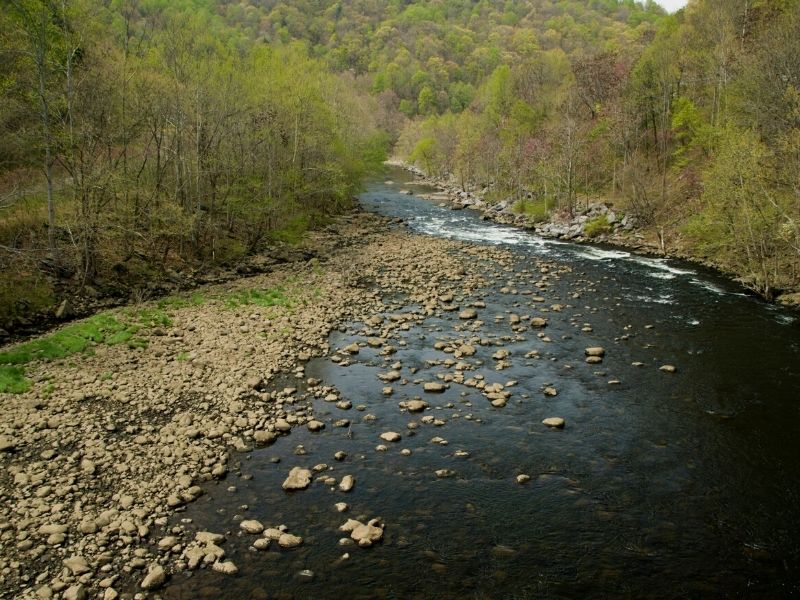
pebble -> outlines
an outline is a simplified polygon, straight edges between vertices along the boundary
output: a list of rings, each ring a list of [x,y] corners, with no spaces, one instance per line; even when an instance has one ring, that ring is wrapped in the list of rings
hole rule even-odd
[[[542,419],[542,423],[548,427],[552,428],[556,428],[563,429],[565,425],[565,419],[558,417],[552,417],[548,418]]]

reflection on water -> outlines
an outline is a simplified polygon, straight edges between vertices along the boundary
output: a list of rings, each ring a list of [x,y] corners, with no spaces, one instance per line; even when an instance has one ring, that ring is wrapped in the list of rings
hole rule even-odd
[[[231,578],[206,570],[175,578],[163,595],[168,598],[368,598],[783,597],[800,593],[800,472],[796,468],[800,447],[800,372],[795,315],[742,295],[734,285],[690,265],[611,250],[546,241],[521,231],[486,223],[469,211],[452,212],[397,192],[399,185],[374,184],[362,198],[369,209],[405,218],[413,230],[510,248],[517,254],[516,274],[497,270],[493,289],[482,292],[485,345],[468,361],[489,383],[517,381],[507,407],[495,410],[476,389],[454,384],[441,395],[425,395],[418,383],[454,368],[425,362],[448,358],[433,348],[437,341],[464,338],[454,312],[428,318],[399,333],[392,357],[365,347],[346,368],[323,358],[308,364],[307,374],[324,380],[367,411],[341,410],[319,399],[314,414],[329,424],[320,434],[297,430],[268,449],[241,456],[241,473],[253,479],[229,477],[184,513],[199,528],[232,532],[224,546],[241,571]],[[522,275],[536,257],[573,267],[546,292],[547,302],[564,304],[563,312],[549,314],[548,343],[531,331],[512,332],[507,313],[533,314],[530,297],[501,292],[511,278],[518,291],[533,290],[534,276]],[[236,515],[259,519],[266,525],[284,524],[306,541],[299,549],[254,552],[238,529]],[[289,495],[280,486],[292,466],[309,467],[327,462],[334,477],[355,474],[357,488],[346,495],[317,481],[307,490]],[[340,548],[338,527],[348,518],[380,516],[387,524],[385,541],[372,549]],[[377,375],[395,361],[421,369],[391,397],[383,396]],[[440,426],[399,410],[398,401],[424,394]],[[364,340],[359,323],[331,338],[333,348]],[[602,365],[585,364],[584,347],[602,345],[608,352]],[[377,453],[380,432],[400,431],[402,440]],[[568,421],[564,431],[543,429],[541,419],[558,414]],[[501,343],[512,366],[497,372],[492,356]],[[678,365],[678,373],[668,376],[657,368],[666,363]],[[350,429],[330,426],[342,416],[354,422]],[[338,514],[333,505],[343,500],[351,505],[349,513]],[[453,478],[436,478],[438,468],[455,471]],[[558,388],[555,398],[542,395],[545,386]],[[343,463],[333,460],[338,449],[349,454]],[[530,475],[530,482],[517,484],[518,474]],[[293,453],[301,443],[307,454]],[[377,419],[362,423],[367,412]],[[402,183],[402,172],[390,177]]]

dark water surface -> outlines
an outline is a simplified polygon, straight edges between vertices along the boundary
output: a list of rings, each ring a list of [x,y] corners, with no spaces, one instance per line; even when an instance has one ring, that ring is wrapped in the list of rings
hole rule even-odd
[[[204,570],[174,577],[165,598],[673,598],[730,597],[777,598],[800,595],[800,326],[796,314],[744,295],[737,286],[687,263],[636,256],[622,251],[546,241],[526,232],[485,222],[471,211],[452,211],[398,192],[403,184],[374,183],[361,198],[366,209],[407,219],[411,230],[505,248],[515,253],[515,271],[492,273],[493,286],[468,300],[484,299],[482,336],[511,350],[510,367],[496,372],[493,346],[481,346],[469,362],[485,361],[466,376],[482,373],[488,382],[517,381],[507,407],[494,410],[478,390],[454,384],[442,395],[424,395],[433,408],[425,412],[446,422],[442,427],[426,424],[411,432],[405,426],[421,417],[400,412],[398,402],[423,393],[420,384],[395,385],[395,395],[384,398],[377,375],[398,359],[407,378],[434,381],[436,373],[453,371],[442,365],[430,367],[424,361],[448,358],[432,348],[436,341],[466,337],[454,312],[428,318],[399,333],[405,345],[388,358],[366,347],[344,368],[325,358],[310,362],[305,372],[337,387],[342,397],[367,406],[365,413],[317,400],[314,414],[329,424],[321,434],[299,429],[269,448],[241,456],[242,472],[253,476],[251,481],[230,476],[182,514],[199,528],[232,532],[224,547],[241,571],[233,578]],[[494,315],[537,314],[530,296],[499,291],[504,287],[535,291],[535,258],[571,266],[543,295],[566,306],[561,313],[549,313],[548,344],[531,331],[515,333],[506,318],[495,323]],[[257,553],[247,549],[254,537],[238,535],[237,515],[261,520],[267,526],[283,524],[306,540],[301,548]],[[332,476],[355,475],[356,488],[346,495],[319,483],[289,497],[280,486],[291,467],[333,466]],[[386,525],[384,542],[371,549],[338,546],[338,527],[348,518],[381,516]],[[355,334],[364,326],[356,322],[330,340],[334,349],[366,338]],[[602,365],[585,364],[582,353],[587,346],[604,346],[608,352]],[[400,431],[402,441],[376,453],[380,432]],[[553,415],[566,418],[565,430],[546,430],[540,420]],[[344,417],[353,420],[352,430],[331,427],[331,421]],[[348,513],[338,514],[332,505],[343,500],[352,506]],[[456,476],[437,480],[435,469],[455,470]],[[677,374],[665,374],[657,367],[668,363],[678,366]],[[556,398],[542,395],[545,384],[559,389]],[[342,464],[332,458],[338,449],[349,453]],[[523,472],[533,478],[521,486],[514,478]],[[447,439],[448,445],[431,444],[434,435]],[[292,452],[299,443],[308,451],[303,457]],[[367,412],[378,417],[374,422],[359,422]],[[523,358],[536,349],[541,358]],[[393,313],[414,311],[411,304]],[[349,561],[336,560],[349,551]]]

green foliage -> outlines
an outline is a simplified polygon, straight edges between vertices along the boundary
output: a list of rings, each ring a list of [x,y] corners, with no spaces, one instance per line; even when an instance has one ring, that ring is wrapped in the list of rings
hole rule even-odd
[[[269,290],[259,290],[255,289],[236,291],[225,298],[225,302],[228,308],[236,308],[248,305],[254,305],[264,307],[272,307],[276,306],[291,307],[293,304],[292,300],[287,296],[286,292],[282,287]]]
[[[23,393],[29,390],[32,384],[29,380],[25,378],[24,369],[20,367],[4,365],[0,365],[0,393],[15,393],[13,394]]]
[[[604,214],[587,221],[584,227],[584,233],[587,237],[592,238],[607,234],[611,232],[611,226],[606,215]]]
[[[0,281],[0,318],[15,317],[47,305],[46,288],[20,257],[34,265],[46,258],[77,269],[76,280],[115,277],[112,267],[123,265],[129,282],[162,274],[170,264],[226,262],[278,239],[295,243],[304,230],[347,207],[366,174],[378,168],[386,155],[389,136],[378,128],[378,105],[350,74],[333,74],[306,38],[320,25],[309,26],[310,14],[290,5],[278,7],[282,44],[264,44],[257,22],[244,23],[233,17],[234,8],[203,0],[127,3],[78,0],[56,4],[37,0],[16,0],[0,16],[1,47],[0,79],[0,269],[19,273],[23,285]],[[5,182],[29,184],[29,173],[16,171],[42,165],[57,165],[54,224],[45,229],[46,205],[22,206],[36,189],[6,196]],[[44,257],[49,231],[56,246]],[[361,60],[345,53],[345,62]],[[440,101],[434,92],[432,111]]]
[[[526,216],[529,223],[533,224],[546,221],[549,217],[549,213],[545,200],[531,200],[523,198],[515,202],[512,209],[514,213]]]
[[[289,220],[282,228],[270,233],[270,238],[274,240],[289,244],[294,246],[298,245],[302,242],[304,234],[309,229],[310,217],[307,215],[299,215]]]

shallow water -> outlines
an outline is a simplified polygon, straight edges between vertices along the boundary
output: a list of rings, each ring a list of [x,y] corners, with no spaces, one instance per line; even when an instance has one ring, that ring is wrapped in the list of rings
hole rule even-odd
[[[517,381],[507,407],[495,410],[477,390],[454,384],[442,395],[423,394],[420,384],[394,385],[395,395],[384,398],[377,375],[397,360],[420,371],[408,379],[434,380],[436,373],[453,371],[442,365],[427,367],[425,360],[448,357],[432,348],[435,341],[465,337],[455,312],[422,320],[399,335],[406,345],[388,358],[366,347],[344,368],[325,358],[312,361],[305,369],[378,418],[372,422],[359,422],[365,413],[315,401],[315,415],[329,423],[320,434],[298,429],[269,448],[241,456],[241,470],[253,480],[230,476],[181,514],[199,528],[232,532],[224,547],[241,571],[233,578],[204,570],[174,577],[165,598],[591,598],[780,597],[800,594],[800,437],[800,328],[796,314],[747,296],[735,285],[691,264],[634,255],[626,251],[548,241],[522,231],[481,221],[473,211],[452,211],[400,192],[404,174],[392,172],[396,184],[373,183],[361,199],[367,209],[405,219],[412,230],[512,250],[519,274],[537,258],[571,266],[543,295],[566,308],[548,314],[547,343],[530,330],[516,334],[506,318],[495,323],[495,315],[535,313],[531,296],[500,292],[503,287],[532,291],[539,273],[519,278],[512,272],[491,273],[493,285],[475,296],[486,302],[480,336],[500,343],[511,352],[510,367],[496,372],[493,346],[480,346],[470,360],[489,382]],[[238,534],[237,514],[273,525],[283,523],[306,541],[299,549],[257,553],[247,549],[254,538]],[[353,473],[358,483],[347,495],[316,482],[307,490],[289,495],[280,486],[292,466],[310,467],[318,463],[330,464],[334,478]],[[338,547],[338,525],[358,516],[381,516],[387,526],[384,541],[372,549]],[[400,412],[398,401],[422,394],[445,425],[423,424],[412,432],[405,425],[422,417]],[[356,322],[330,340],[334,349],[361,339]],[[600,345],[608,351],[601,366],[583,362],[583,348]],[[380,432],[400,431],[402,441],[376,453]],[[555,415],[566,418],[565,430],[546,430],[540,420]],[[345,417],[354,421],[351,429],[333,428],[330,421]],[[349,513],[338,514],[332,506],[341,500],[352,504]],[[435,469],[452,469],[456,476],[438,480]],[[673,376],[658,370],[665,362],[679,367]],[[556,398],[542,395],[545,384],[559,389]],[[349,453],[342,464],[332,458],[338,449]],[[521,472],[533,477],[521,486],[514,479]],[[448,445],[431,444],[434,435],[447,439]],[[301,457],[292,452],[299,443],[308,451]],[[531,350],[538,350],[541,358],[523,358]],[[415,311],[412,304],[394,312]]]

